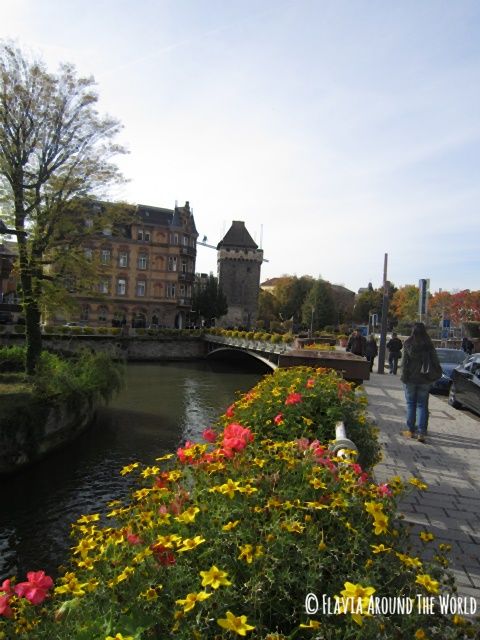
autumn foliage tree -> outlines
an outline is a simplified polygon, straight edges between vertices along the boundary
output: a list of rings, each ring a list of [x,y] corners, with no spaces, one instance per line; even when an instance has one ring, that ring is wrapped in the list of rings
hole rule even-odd
[[[26,324],[26,372],[33,375],[41,350],[40,307],[46,284],[51,280],[56,258],[63,263],[77,251],[85,226],[70,223],[75,213],[74,201],[103,197],[108,186],[122,179],[118,169],[112,162],[112,156],[124,151],[112,141],[121,128],[119,122],[111,117],[98,115],[97,107],[98,97],[94,90],[94,79],[79,77],[72,65],[64,64],[56,74],[48,72],[42,62],[27,59],[19,49],[3,42],[0,46],[0,185],[2,205],[2,219],[15,230],[18,246],[18,267]],[[68,236],[68,242],[64,242],[65,232]]]

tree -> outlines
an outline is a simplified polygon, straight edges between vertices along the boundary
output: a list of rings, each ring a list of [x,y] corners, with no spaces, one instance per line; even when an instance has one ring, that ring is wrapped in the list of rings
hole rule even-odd
[[[404,322],[415,322],[418,318],[419,294],[419,288],[414,285],[406,285],[401,287],[394,293],[390,305],[391,311],[397,320]]]
[[[261,289],[259,293],[258,302],[258,311],[257,316],[258,320],[263,322],[265,327],[268,328],[271,322],[279,320],[279,302],[275,295]]]
[[[204,288],[200,290],[196,290],[193,297],[193,306],[195,317],[204,317],[209,325],[212,318],[219,318],[228,312],[228,306],[226,297],[222,290],[218,284],[218,280],[211,272]]]
[[[302,307],[308,293],[311,289],[315,281],[311,276],[302,276],[299,278],[295,276],[283,276],[280,282],[275,289],[275,296],[279,302],[279,312],[280,318],[284,321],[293,318],[294,324],[300,323],[302,314]]]
[[[381,289],[373,290],[373,288],[369,288],[368,290],[360,294],[359,295],[355,303],[353,314],[354,319],[358,322],[367,324],[369,321],[370,314],[374,313],[381,314],[383,294],[383,288]]]
[[[302,308],[302,317],[303,323],[307,326],[311,326],[313,330],[317,330],[331,324],[335,324],[337,318],[337,314],[331,284],[323,280],[316,280],[307,295]]]
[[[42,297],[52,279],[56,264],[61,264],[66,274],[66,265],[74,254],[80,259],[77,242],[85,235],[85,226],[78,223],[76,203],[104,197],[108,186],[122,179],[117,167],[111,162],[112,156],[124,150],[111,142],[121,128],[117,120],[99,115],[96,108],[99,96],[93,91],[94,79],[79,77],[71,64],[62,65],[57,74],[49,73],[42,62],[29,60],[13,45],[2,43],[0,47],[0,185],[3,204],[2,218],[14,226],[18,247],[18,266],[26,324],[26,372],[33,375],[41,350],[40,310]]]

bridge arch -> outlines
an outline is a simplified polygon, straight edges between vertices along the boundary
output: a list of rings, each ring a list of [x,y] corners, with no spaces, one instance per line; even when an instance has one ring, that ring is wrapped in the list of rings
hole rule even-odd
[[[256,352],[245,349],[238,349],[230,347],[220,347],[209,351],[206,357],[209,359],[215,359],[243,361],[253,359],[262,364],[271,371],[275,371],[279,366],[274,362]]]

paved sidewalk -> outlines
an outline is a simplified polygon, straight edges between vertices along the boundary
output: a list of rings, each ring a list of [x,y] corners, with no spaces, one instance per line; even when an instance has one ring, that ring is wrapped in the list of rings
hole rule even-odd
[[[436,396],[430,395],[430,416],[426,445],[399,435],[405,427],[405,400],[399,376],[371,373],[371,379],[364,384],[369,403],[369,410],[379,428],[379,437],[383,451],[383,460],[375,467],[375,475],[378,482],[383,482],[395,474],[407,479],[413,475],[423,480],[429,487],[427,491],[415,491],[399,504],[406,521],[412,524],[413,539],[425,550],[431,545],[422,546],[418,538],[418,532],[426,528],[435,535],[437,541],[452,544],[452,550],[449,555],[453,572],[456,578],[459,595],[476,597],[480,609],[480,422],[467,412],[456,410]]]

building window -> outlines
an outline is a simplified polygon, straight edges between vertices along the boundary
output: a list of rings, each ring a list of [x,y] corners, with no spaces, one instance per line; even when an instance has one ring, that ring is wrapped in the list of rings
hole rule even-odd
[[[109,292],[109,280],[107,279],[101,279],[99,285],[99,292],[103,294],[108,294]]]
[[[142,241],[143,241],[143,230],[141,229],[140,228],[137,232],[137,240]]]
[[[126,288],[127,284],[125,279],[118,279],[117,284],[117,294],[120,295],[126,295]]]
[[[101,322],[106,322],[108,317],[108,308],[104,306],[102,306],[98,308],[98,320]]]
[[[147,269],[147,255],[145,254],[139,254],[138,259],[138,268],[141,269]]]
[[[93,220],[90,218],[89,218],[85,220],[85,226],[88,228],[92,228],[93,226]]]
[[[183,298],[185,297],[185,285],[181,284],[180,287],[180,297]]]
[[[182,259],[181,269],[182,273],[186,273],[187,271],[187,261],[186,259]]]
[[[142,280],[143,281],[137,281],[136,290],[136,295],[141,297],[145,296],[146,288],[146,282]]]
[[[175,298],[176,293],[176,289],[175,284],[171,283],[170,282],[167,286],[166,293],[166,297],[169,298]]]
[[[83,305],[81,308],[80,316],[80,320],[83,321],[88,321],[89,319],[89,306],[87,305]]]
[[[146,242],[149,242],[151,237],[150,231],[145,231],[144,234],[144,238]]]
[[[183,238],[183,244],[184,246],[188,246],[188,236],[184,235]]]
[[[106,265],[110,264],[111,257],[111,253],[110,249],[102,249],[101,252],[100,256],[101,262],[102,265]]]
[[[128,267],[128,253],[126,252],[120,252],[119,254],[118,261],[119,267]]]
[[[168,271],[171,271],[176,272],[177,270],[177,260],[176,256],[169,256],[168,261]]]
[[[87,247],[88,248],[84,248],[84,255],[87,260],[91,261],[93,257],[93,251],[92,249]]]

